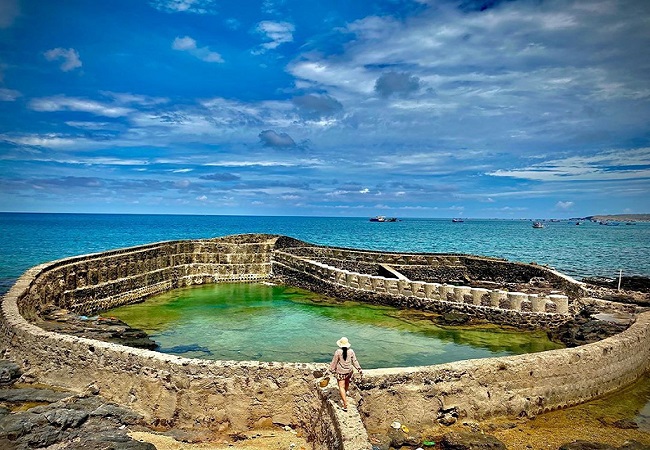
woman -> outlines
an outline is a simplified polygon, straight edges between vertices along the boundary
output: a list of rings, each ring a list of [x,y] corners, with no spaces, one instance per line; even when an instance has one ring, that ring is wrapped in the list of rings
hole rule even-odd
[[[356,368],[362,375],[362,370],[356,358],[355,352],[350,347],[351,345],[346,337],[343,337],[336,342],[339,348],[335,352],[331,363],[330,368],[337,380],[343,405],[343,410],[347,412],[347,399],[346,395],[353,373],[353,367]]]

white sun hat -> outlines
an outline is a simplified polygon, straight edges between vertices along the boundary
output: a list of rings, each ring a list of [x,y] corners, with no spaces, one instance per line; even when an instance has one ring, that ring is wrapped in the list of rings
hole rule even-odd
[[[347,337],[341,337],[336,343],[339,347],[343,348],[344,347],[350,347],[351,345]]]

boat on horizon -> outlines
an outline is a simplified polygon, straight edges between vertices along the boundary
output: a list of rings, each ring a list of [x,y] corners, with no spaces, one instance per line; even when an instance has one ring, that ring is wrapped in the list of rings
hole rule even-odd
[[[539,221],[534,221],[532,227],[535,228],[544,228],[544,227],[543,223]]]
[[[460,218],[454,218],[453,217],[452,222],[456,223],[460,223],[464,222],[464,219]]]
[[[370,218],[370,221],[373,222],[396,222],[399,220],[395,217],[377,216]]]

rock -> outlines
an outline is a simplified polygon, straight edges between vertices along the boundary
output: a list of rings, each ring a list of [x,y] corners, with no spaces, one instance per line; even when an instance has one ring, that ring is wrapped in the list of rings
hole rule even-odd
[[[142,418],[142,416],[127,408],[126,408],[111,404],[103,404],[91,412],[90,415],[105,418],[114,418],[118,421],[123,424],[131,425],[139,422]]]
[[[628,419],[622,419],[615,421],[612,425],[617,428],[622,429],[638,429],[639,427],[637,423],[632,420]]]
[[[21,375],[21,371],[19,366],[15,363],[11,361],[7,360],[0,360],[0,386],[13,384]]]
[[[25,388],[15,389],[0,389],[0,401],[16,403],[23,402],[43,402],[52,403],[63,399],[74,395],[68,392],[55,391],[48,389]]]
[[[64,430],[68,428],[77,428],[90,416],[87,412],[63,408],[58,408],[47,412],[43,414],[51,425],[58,427]]]
[[[447,312],[442,315],[441,319],[443,323],[451,325],[462,325],[468,323],[471,319],[471,315],[455,312]]]
[[[646,445],[638,442],[636,441],[627,441],[617,450],[650,450],[650,445]]]
[[[571,443],[562,444],[558,450],[617,450],[616,447],[613,447],[607,444],[591,442],[578,440]]]
[[[452,432],[444,435],[441,442],[441,449],[446,450],[506,450],[506,446],[494,436],[479,433],[463,432]]]
[[[132,439],[124,432],[112,430],[108,430],[97,433],[85,434],[78,443],[75,443],[75,448],[87,450],[156,450],[156,447],[151,443],[136,441]]]

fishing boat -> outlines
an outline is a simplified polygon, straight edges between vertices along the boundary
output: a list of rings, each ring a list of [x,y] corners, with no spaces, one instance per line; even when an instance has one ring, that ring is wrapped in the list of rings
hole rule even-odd
[[[544,224],[542,222],[536,221],[535,223],[534,221],[532,227],[535,228],[544,228]]]
[[[460,218],[454,218],[453,217],[452,222],[456,223],[460,223],[464,222],[464,220]]]

